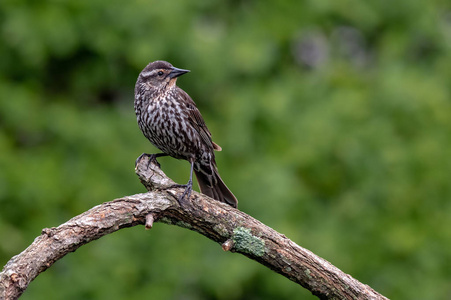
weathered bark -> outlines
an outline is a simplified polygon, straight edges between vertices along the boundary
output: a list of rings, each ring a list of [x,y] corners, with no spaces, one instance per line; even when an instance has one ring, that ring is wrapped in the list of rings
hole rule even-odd
[[[154,163],[148,164],[148,159],[145,155],[138,163],[136,171],[141,181],[150,192],[121,198],[97,206],[57,227],[44,229],[39,237],[26,249],[7,263],[0,274],[0,299],[17,299],[24,291],[32,280],[56,261],[68,253],[89,242],[122,228],[138,225],[145,225],[147,229],[152,227],[153,222],[163,222],[180,226],[196,231],[210,239],[220,243],[225,251],[237,252],[257,261],[306,288],[322,299],[387,299],[369,287],[341,271],[328,262],[296,244],[283,235],[244,213],[227,205],[195,192],[182,208],[177,200],[183,189],[179,188],[167,188],[174,184]]]

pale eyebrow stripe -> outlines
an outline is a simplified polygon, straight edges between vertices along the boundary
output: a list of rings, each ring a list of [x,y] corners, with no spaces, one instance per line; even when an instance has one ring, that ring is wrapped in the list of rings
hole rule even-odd
[[[155,74],[156,74],[157,71],[160,71],[158,70],[151,70],[153,71],[145,72],[144,72],[140,74],[144,77],[149,77]]]

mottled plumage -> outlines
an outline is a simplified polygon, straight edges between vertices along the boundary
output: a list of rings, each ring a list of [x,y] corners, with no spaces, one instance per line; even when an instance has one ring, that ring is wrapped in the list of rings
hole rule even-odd
[[[135,110],[139,127],[148,140],[164,153],[156,156],[168,155],[178,159],[184,159],[191,163],[191,176],[193,171],[197,178],[201,192],[219,201],[227,203],[234,207],[238,205],[235,197],[223,182],[217,170],[215,159],[214,150],[221,151],[220,147],[212,141],[210,133],[195,103],[186,92],[176,86],[177,77],[190,71],[176,68],[166,61],[155,61],[146,66],[139,75],[135,88]],[[192,187],[192,176],[190,177],[185,194],[189,194]]]

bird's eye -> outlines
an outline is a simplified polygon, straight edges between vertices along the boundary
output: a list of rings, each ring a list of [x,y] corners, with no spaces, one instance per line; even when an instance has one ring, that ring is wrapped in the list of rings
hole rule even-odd
[[[164,73],[161,71],[160,70],[157,74],[160,76],[162,76]]]

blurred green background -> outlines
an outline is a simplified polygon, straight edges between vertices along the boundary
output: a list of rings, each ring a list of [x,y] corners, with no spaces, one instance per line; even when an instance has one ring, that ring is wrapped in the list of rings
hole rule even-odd
[[[177,82],[196,101],[216,142],[224,149],[216,155],[221,176],[239,199],[239,208],[282,233],[388,297],[396,299],[450,299],[451,288],[451,2],[425,0],[369,1],[228,1],[206,0],[142,1],[59,0],[47,1],[1,0],[0,13],[0,266],[25,249],[44,228],[58,225],[100,203],[145,191],[134,173],[134,160],[143,152],[156,152],[139,131],[133,109],[133,90],[138,73],[151,61],[162,59],[192,71]],[[316,299],[305,289],[241,255],[223,252],[220,246],[196,233],[158,223],[148,232],[142,226],[122,230],[89,244],[62,259],[32,282],[21,299]],[[162,157],[163,170],[179,183],[187,182],[189,163]]]

